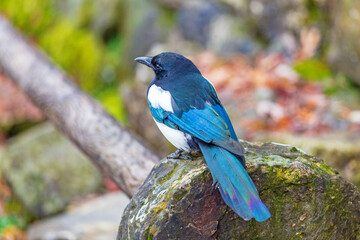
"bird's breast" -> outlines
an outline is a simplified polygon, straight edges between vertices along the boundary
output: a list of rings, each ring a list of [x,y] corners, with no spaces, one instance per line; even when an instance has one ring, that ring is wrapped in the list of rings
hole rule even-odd
[[[158,86],[154,84],[149,88],[148,95],[148,100],[154,108],[161,108],[165,110],[166,111],[173,112],[173,109],[171,103],[171,97],[172,99],[170,92],[165,90]]]
[[[190,135],[183,132],[179,130],[171,128],[162,123],[158,122],[154,119],[158,127],[164,136],[166,137],[169,142],[179,149],[189,152],[191,148],[188,143],[191,139],[192,138]]]

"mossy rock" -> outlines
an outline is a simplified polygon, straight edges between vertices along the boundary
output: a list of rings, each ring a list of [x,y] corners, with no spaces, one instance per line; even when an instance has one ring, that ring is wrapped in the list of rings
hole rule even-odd
[[[156,165],[144,183],[134,196],[124,212],[118,234],[118,239],[267,239],[360,239],[360,194],[357,188],[345,180],[336,172],[317,158],[307,155],[301,150],[292,146],[269,143],[262,144],[242,142],[246,150],[247,170],[251,176],[263,201],[269,208],[272,215],[270,219],[261,223],[257,222],[253,219],[247,222],[238,217],[223,201],[218,191],[212,185],[212,178],[205,162],[202,157],[191,160],[165,159]]]
[[[256,140],[265,141],[273,141],[283,143],[289,143],[292,145],[299,147],[309,153],[324,160],[329,165],[339,171],[344,178],[358,187],[360,186],[360,137],[358,133],[352,132],[334,132],[315,137],[294,135],[281,133],[275,134],[263,134]]]
[[[101,190],[102,184],[102,178],[99,170],[93,166],[89,160],[68,140],[49,124],[41,124],[11,139],[5,149],[3,156],[0,156],[0,173],[7,181],[11,187],[14,194],[20,201],[25,208],[38,218],[52,215],[64,210],[68,204],[79,197],[88,195]],[[14,209],[9,209],[11,213]]]

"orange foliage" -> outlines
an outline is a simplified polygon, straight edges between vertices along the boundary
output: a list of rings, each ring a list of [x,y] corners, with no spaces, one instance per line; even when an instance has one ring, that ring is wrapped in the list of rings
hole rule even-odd
[[[32,121],[39,121],[43,119],[42,115],[39,109],[32,104],[32,103],[24,93],[8,78],[0,72],[0,126],[9,125],[18,122],[27,120]]]
[[[195,63],[199,68],[203,75],[212,82],[217,90],[219,97],[225,105],[232,119],[235,128],[243,132],[243,137],[251,139],[257,131],[287,131],[295,133],[316,134],[331,130],[336,126],[339,116],[345,118],[349,115],[349,111],[346,107],[340,106],[336,110],[332,109],[333,103],[323,93],[323,87],[318,83],[303,81],[291,67],[291,61],[287,58],[280,54],[259,55],[253,60],[246,56],[238,55],[230,59],[222,59],[209,52],[202,52],[194,58]],[[313,29],[302,33],[301,46],[296,56],[300,59],[312,57],[319,40],[318,32]],[[328,120],[330,114],[332,120]]]

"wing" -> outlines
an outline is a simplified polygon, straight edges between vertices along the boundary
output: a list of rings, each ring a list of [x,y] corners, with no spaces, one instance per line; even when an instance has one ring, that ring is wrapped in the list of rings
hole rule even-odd
[[[172,94],[171,104],[173,109],[173,112],[167,111],[160,107],[155,108],[149,104],[152,114],[156,121],[164,123],[169,127],[183,131],[207,143],[212,143],[240,156],[244,155],[244,150],[238,141],[229,118],[225,110],[222,106],[216,95],[216,93],[212,85],[205,79],[202,80],[201,85],[197,84],[197,87],[201,86],[201,92],[196,94],[191,93],[193,97],[189,98],[189,94],[186,95],[187,97]]]
[[[170,122],[170,124],[174,124],[179,127],[179,129],[195,137],[200,139],[205,142],[212,143],[225,149],[237,155],[243,156],[244,150],[238,141],[233,139],[231,132],[227,123],[215,109],[212,105],[206,103],[203,109],[192,109],[187,112],[183,113],[181,118],[177,117],[176,114],[169,114],[166,120]]]

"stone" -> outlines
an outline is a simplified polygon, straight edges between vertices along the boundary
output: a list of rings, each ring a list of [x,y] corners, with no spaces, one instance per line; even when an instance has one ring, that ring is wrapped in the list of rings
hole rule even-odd
[[[145,182],[131,200],[124,212],[119,229],[118,239],[299,239],[357,239],[360,234],[360,194],[357,188],[345,180],[336,172],[317,158],[308,155],[298,148],[286,145],[269,143],[257,143],[241,142],[246,150],[247,169],[255,184],[263,201],[268,207],[272,215],[270,219],[261,223],[257,222],[253,219],[247,222],[238,217],[223,201],[218,191],[212,185],[212,177],[202,157],[192,160],[165,159],[156,165]]]
[[[283,143],[287,143],[300,148],[312,155],[322,159],[328,164],[335,169],[347,180],[360,187],[360,138],[359,133],[343,131],[344,132],[336,131],[338,132],[329,133],[318,136],[304,136],[282,133],[260,134],[256,140],[263,141],[273,141]]]
[[[27,240],[56,240],[60,239],[65,240],[100,240],[115,239],[117,227],[124,209],[129,202],[129,198],[122,192],[112,192],[88,201],[79,206],[73,208],[63,214],[31,224],[27,232]]]
[[[251,56],[254,55],[260,51],[260,46],[255,38],[251,37],[248,33],[242,30],[246,28],[244,22],[240,21],[238,17],[230,14],[226,12],[222,12],[221,14],[217,14],[211,21],[209,27],[206,48],[210,50],[214,51],[224,56],[231,56],[238,53]]]
[[[305,20],[310,14],[307,8],[305,0],[290,1],[278,0],[273,1],[259,0],[244,0],[240,1],[236,0],[216,0],[220,3],[226,5],[234,11],[235,11],[240,20],[248,22],[249,28],[245,30],[248,31],[259,32],[265,39],[271,40],[285,32],[294,32],[299,33],[303,27],[309,24]]]
[[[0,171],[2,176],[6,178],[14,193],[20,200],[27,209],[37,217],[43,217],[63,211],[68,204],[75,199],[98,191],[102,185],[102,178],[99,170],[93,166],[89,160],[68,140],[58,132],[50,124],[41,124],[11,139],[4,150],[4,155],[0,162]]]
[[[213,19],[219,14],[219,10],[217,5],[212,2],[200,1],[195,1],[191,2],[186,2],[183,7],[179,9],[179,16],[178,18],[179,26],[185,38],[199,43],[203,45],[207,44],[209,37],[209,31],[210,25]]]

